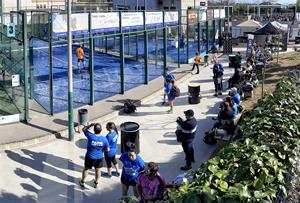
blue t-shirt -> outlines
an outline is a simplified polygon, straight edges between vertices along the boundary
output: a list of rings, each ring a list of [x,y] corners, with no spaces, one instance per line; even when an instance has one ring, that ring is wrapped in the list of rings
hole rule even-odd
[[[165,92],[167,93],[168,100],[170,101],[175,99],[174,92],[173,93],[174,89],[173,91],[173,86],[170,82],[169,84],[167,84],[165,88]]]
[[[97,136],[89,131],[85,129],[84,133],[88,140],[87,147],[86,157],[90,158],[91,159],[99,159],[103,158],[104,152],[104,151],[108,149],[109,151],[109,144],[106,138],[102,136]]]
[[[139,173],[144,170],[145,166],[144,162],[140,156],[138,155],[136,155],[136,158],[133,162],[129,157],[127,152],[126,152],[121,155],[120,160],[123,164],[122,175],[122,177],[129,181],[135,181]]]
[[[235,94],[231,97],[234,102],[238,105],[240,105],[241,102],[240,95],[237,93]]]
[[[237,105],[235,102],[233,106],[232,105],[232,109],[233,119],[235,119],[237,117],[238,113]]]
[[[108,133],[106,137],[108,141],[110,149],[108,152],[105,152],[105,156],[107,157],[111,157],[115,156],[118,150],[117,139],[118,141],[118,135],[116,131],[111,131],[113,132]]]
[[[168,86],[167,85],[166,81],[167,79],[171,80],[175,80],[175,79],[174,75],[170,74],[171,73],[167,74],[163,73],[163,75],[162,75],[164,78],[164,87]]]

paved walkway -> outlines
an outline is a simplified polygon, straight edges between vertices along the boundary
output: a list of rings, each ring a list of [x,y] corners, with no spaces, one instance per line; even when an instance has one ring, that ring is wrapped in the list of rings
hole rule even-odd
[[[31,147],[27,147],[20,150],[7,150],[0,154],[0,169],[1,167],[0,179],[6,181],[0,181],[0,203],[19,202],[40,202],[44,203],[85,202],[91,203],[96,202],[116,202],[121,195],[121,186],[119,178],[115,177],[110,178],[102,177],[100,183],[100,187],[96,190],[91,187],[94,172],[91,172],[87,180],[89,186],[83,190],[77,184],[83,168],[86,140],[83,135],[77,135],[74,143],[61,139]],[[195,142],[195,153],[196,163],[192,166],[195,168],[207,161],[217,146],[206,145],[202,141],[203,137],[203,133],[211,128],[214,122],[211,117],[216,116],[218,105],[222,98],[213,96],[214,87],[212,81],[212,71],[210,67],[206,67],[201,70],[199,75],[191,75],[185,76],[184,81],[178,85],[181,90],[181,96],[176,100],[173,114],[167,114],[168,107],[161,105],[162,91],[158,94],[153,95],[143,102],[135,114],[127,115],[121,115],[112,119],[118,126],[122,123],[128,121],[133,121],[140,124],[141,155],[145,162],[156,161],[159,165],[160,171],[166,178],[169,182],[180,173],[179,167],[184,164],[184,155],[180,143],[177,142],[174,132],[176,127],[175,119],[179,116],[184,117],[183,111],[190,108],[194,110],[198,123],[197,136]],[[200,82],[202,98],[200,104],[194,105],[188,104],[188,95],[187,90],[188,82]],[[225,77],[229,77],[234,70],[227,68],[225,70]],[[219,60],[223,63],[228,60],[228,56],[224,56]],[[106,173],[106,168],[102,168],[102,173]],[[191,69],[189,65],[183,69]],[[23,131],[20,128],[17,135]],[[106,125],[103,119],[102,125]],[[158,85],[162,85],[160,80]]]

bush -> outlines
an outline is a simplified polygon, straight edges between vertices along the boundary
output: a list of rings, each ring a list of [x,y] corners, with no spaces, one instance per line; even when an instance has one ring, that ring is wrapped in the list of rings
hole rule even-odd
[[[275,92],[267,94],[265,98],[259,101],[256,107],[251,111],[245,114],[240,124],[241,128],[241,133],[235,136],[232,142],[219,151],[214,158],[211,159],[191,174],[194,178],[192,183],[188,183],[177,190],[169,190],[166,196],[166,202],[228,202],[232,203],[237,202],[273,202],[280,201],[286,198],[287,194],[287,185],[290,183],[295,171],[296,161],[300,154],[300,96],[299,89],[288,80],[281,80],[278,85]]]

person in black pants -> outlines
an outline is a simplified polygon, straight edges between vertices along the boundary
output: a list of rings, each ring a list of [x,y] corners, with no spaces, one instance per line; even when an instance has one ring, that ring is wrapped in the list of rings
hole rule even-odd
[[[183,170],[190,170],[192,167],[192,162],[195,162],[194,153],[193,143],[195,136],[197,128],[197,122],[195,118],[194,117],[194,111],[190,109],[184,112],[186,119],[184,122],[183,119],[179,117],[177,118],[178,128],[181,132],[182,136],[182,140],[181,140],[184,153],[185,153],[186,159],[185,157],[186,163],[186,165],[181,167],[180,169]]]

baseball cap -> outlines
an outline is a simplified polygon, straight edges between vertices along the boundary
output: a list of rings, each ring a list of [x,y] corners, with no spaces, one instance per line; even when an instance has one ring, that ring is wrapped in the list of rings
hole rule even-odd
[[[233,95],[237,93],[237,89],[238,88],[234,87],[232,89],[231,87],[230,93]]]
[[[188,109],[190,110],[184,111],[184,113],[185,115],[190,116],[194,116],[194,111],[192,109]]]

